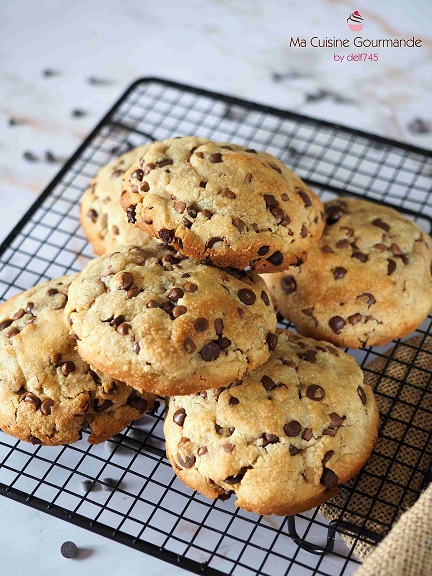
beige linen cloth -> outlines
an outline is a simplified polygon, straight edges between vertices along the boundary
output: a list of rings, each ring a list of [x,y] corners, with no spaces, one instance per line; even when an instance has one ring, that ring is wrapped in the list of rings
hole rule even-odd
[[[354,534],[340,533],[357,557],[365,561],[354,576],[432,576],[432,485],[418,499],[426,475],[430,470],[432,459],[432,337],[419,335],[399,343],[382,357],[376,358],[364,367],[365,381],[374,387],[381,416],[380,435],[373,454],[360,474],[347,483],[338,495],[320,508],[320,512],[330,521],[339,519],[355,525],[363,532],[368,530],[386,537],[378,547],[363,537],[359,540]]]

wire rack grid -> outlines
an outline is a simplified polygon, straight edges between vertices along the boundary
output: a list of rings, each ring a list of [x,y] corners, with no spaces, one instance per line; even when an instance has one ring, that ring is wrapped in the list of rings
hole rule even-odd
[[[176,478],[165,457],[162,428],[163,406],[154,416],[146,416],[103,445],[91,446],[84,439],[74,445],[53,448],[32,446],[0,433],[0,494],[163,559],[197,574],[248,576],[324,575],[339,576],[352,574],[359,565],[353,551],[357,542],[377,543],[391,527],[402,506],[415,501],[431,476],[432,450],[432,405],[421,403],[432,396],[429,385],[412,405],[412,415],[396,440],[392,457],[386,457],[383,475],[366,469],[343,489],[346,496],[343,505],[333,505],[338,517],[329,524],[321,515],[318,509],[289,518],[261,517],[236,509],[232,501],[210,501],[188,489]],[[0,247],[0,299],[5,299],[44,280],[81,270],[93,256],[79,225],[79,200],[90,179],[100,167],[129,149],[154,139],[190,134],[243,144],[270,152],[292,167],[325,201],[338,195],[352,194],[396,206],[430,233],[432,225],[432,202],[430,196],[432,176],[432,155],[424,150],[318,120],[164,80],[149,78],[135,82],[101,121]],[[380,491],[393,466],[406,466],[410,480],[403,485],[393,480],[395,490],[400,490],[400,506],[390,502],[386,520],[373,516],[374,504],[387,502]],[[362,475],[369,475],[376,480],[369,511],[353,524],[347,515],[350,503],[357,497]],[[400,423],[397,408],[399,402],[407,403],[398,391],[383,415],[380,432],[385,437],[388,422]],[[367,348],[354,354],[363,368],[376,358],[391,358],[383,348]],[[430,316],[416,331],[419,341],[416,356],[431,333]],[[415,428],[423,437],[421,449],[410,446],[409,431]],[[404,447],[412,451],[410,462],[399,462],[398,455]],[[347,547],[338,534],[352,535],[352,547]],[[424,417],[419,425],[415,417],[420,409]],[[83,489],[84,480],[93,482]],[[114,487],[106,480],[115,479]]]

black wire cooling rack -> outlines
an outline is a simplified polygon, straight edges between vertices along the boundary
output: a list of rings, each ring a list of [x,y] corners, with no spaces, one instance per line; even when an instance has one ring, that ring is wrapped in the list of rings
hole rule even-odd
[[[346,497],[343,504],[333,505],[337,518],[329,524],[317,509],[291,518],[262,517],[236,509],[232,501],[210,501],[186,488],[175,476],[165,457],[162,426],[163,406],[155,416],[146,416],[104,445],[90,446],[84,439],[75,445],[50,448],[27,444],[0,433],[0,490],[1,494],[199,574],[248,576],[319,575],[337,576],[352,574],[359,564],[352,551],[361,542],[377,543],[389,529],[408,496],[412,504],[431,477],[432,449],[432,406],[422,401],[432,395],[430,384],[410,406],[411,414],[398,438],[391,437],[395,447],[382,472],[363,470],[358,478],[368,474],[379,479],[370,495],[370,511],[360,516],[361,523],[351,524],[345,513],[358,495],[359,479],[344,487]],[[45,279],[81,270],[93,256],[79,225],[79,199],[97,169],[130,148],[151,140],[189,134],[239,143],[268,151],[289,165],[325,200],[340,194],[359,195],[378,202],[395,205],[430,233],[432,224],[432,155],[427,151],[362,132],[295,114],[159,79],[142,79],[133,84],[92,132],[0,247],[0,297],[4,299]],[[403,466],[410,472],[403,486],[393,479],[394,490],[400,490],[399,506],[388,501],[390,512],[370,526],[374,504],[387,502],[380,489],[393,466]],[[397,405],[408,404],[401,393],[406,377],[397,382],[398,390],[382,419],[381,434],[385,436],[388,422],[401,423]],[[367,348],[354,354],[362,367],[377,358],[386,358],[384,349]],[[431,317],[415,333],[418,337],[414,356],[418,356],[431,330]],[[409,434],[412,429],[423,436],[422,447],[413,447]],[[399,462],[398,456],[404,447],[410,450],[410,461]],[[352,536],[350,548],[340,539],[340,533]],[[83,488],[85,479],[94,482]],[[376,395],[384,394],[376,385]],[[420,409],[423,418],[415,420]]]

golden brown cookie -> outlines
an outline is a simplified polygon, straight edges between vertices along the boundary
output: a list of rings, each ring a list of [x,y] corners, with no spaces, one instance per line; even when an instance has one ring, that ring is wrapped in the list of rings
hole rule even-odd
[[[190,136],[153,143],[143,155],[125,174],[121,201],[130,222],[168,245],[172,245],[183,254],[220,267],[228,266],[240,269],[250,266],[252,270],[263,272],[281,271],[294,264],[298,265],[321,235],[324,225],[322,204],[316,195],[290,170],[276,158],[269,154],[233,144],[216,143],[206,139]]]
[[[70,335],[63,318],[70,283],[74,277],[64,277],[46,282],[13,297],[0,307],[0,428],[8,434],[33,444],[58,445],[76,442],[81,436],[81,432],[89,428],[90,434],[88,439],[89,443],[99,443],[119,432],[153,406],[155,396],[145,393],[138,393],[123,383],[106,376],[83,361],[75,350],[75,341]]]
[[[299,332],[307,336],[325,339],[337,345],[357,348],[366,345],[382,345],[411,332],[423,321],[432,309],[432,239],[414,223],[393,209],[366,201],[349,198],[342,198],[326,203],[327,223],[323,236],[310,253],[307,261],[299,268],[278,274],[264,276],[277,310],[295,325]]]
[[[120,203],[120,198],[122,190],[122,179],[124,174],[129,167],[138,161],[149,147],[149,144],[132,150],[124,154],[106,166],[102,167],[91,181],[82,197],[80,207],[80,222],[86,236],[93,248],[94,252],[98,255],[115,251],[119,247],[129,245],[146,246],[150,247],[160,243],[141,230],[129,224]]]
[[[258,275],[237,271],[229,272],[202,264],[195,260],[175,256],[166,248],[162,246],[153,251],[132,247],[93,260],[71,285],[66,312],[67,321],[78,338],[78,350],[82,356],[104,372],[122,380],[134,387],[162,394],[189,393],[215,386],[219,382],[227,383],[266,361],[275,342],[276,318],[263,282]]]
[[[186,485],[210,498],[234,493],[239,507],[261,514],[291,515],[316,506],[333,496],[338,490],[337,486],[356,474],[368,458],[377,439],[378,425],[378,412],[372,389],[363,383],[363,375],[353,358],[325,342],[304,338],[283,330],[278,330],[278,344],[267,362],[252,372],[226,386],[192,395],[171,397],[164,425],[167,455],[176,473]]]

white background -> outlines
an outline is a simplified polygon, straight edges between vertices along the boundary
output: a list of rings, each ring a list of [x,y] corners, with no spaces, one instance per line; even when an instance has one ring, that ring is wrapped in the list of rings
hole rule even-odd
[[[70,155],[98,120],[132,81],[142,76],[159,76],[243,97],[359,128],[428,148],[432,147],[432,133],[417,134],[412,128],[413,121],[420,119],[426,128],[432,127],[430,88],[432,39],[429,35],[432,14],[430,2],[417,0],[377,2],[365,0],[360,3],[338,0],[319,0],[313,4],[298,0],[271,1],[177,0],[155,2],[124,0],[107,1],[75,0],[0,0],[0,239],[5,236],[62,165],[43,161],[46,151],[65,158]],[[182,570],[0,497],[0,521],[1,573],[7,575],[101,574],[120,575],[143,574],[147,576],[181,574]],[[361,50],[303,49],[289,47],[290,36],[353,38],[345,19],[357,8],[365,19],[365,29],[359,34],[368,38],[410,37],[414,35],[423,39],[423,49],[367,49],[369,53],[378,52],[379,62],[334,63],[333,53],[350,54]],[[77,560],[64,560],[58,551],[64,540],[74,540],[82,552]],[[24,151],[30,151],[43,160],[32,163],[23,158]],[[78,107],[87,113],[81,118],[72,118],[72,111]],[[96,87],[87,81],[93,76],[107,81]],[[59,73],[47,79],[42,72],[48,68]],[[11,117],[19,123],[10,127]]]

